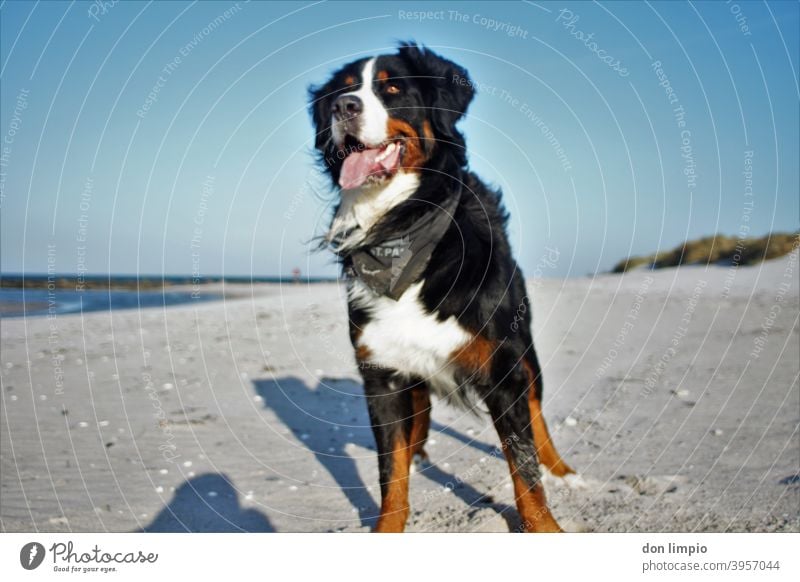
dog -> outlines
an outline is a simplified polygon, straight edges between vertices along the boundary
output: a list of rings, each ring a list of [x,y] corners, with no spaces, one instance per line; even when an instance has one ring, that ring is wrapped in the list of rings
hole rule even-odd
[[[530,331],[531,309],[521,272],[512,255],[506,232],[507,217],[500,195],[469,170],[465,139],[457,127],[474,96],[474,85],[465,69],[416,43],[401,43],[395,54],[358,59],[335,72],[327,83],[309,88],[310,113],[316,130],[315,146],[321,165],[340,194],[330,226],[320,244],[338,254],[347,286],[350,337],[361,376],[378,453],[381,505],[374,532],[402,532],[409,513],[408,490],[412,463],[426,462],[425,444],[428,434],[432,395],[473,410],[478,401],[486,406],[497,431],[512,477],[517,507],[526,532],[561,532],[547,505],[540,475],[540,463],[559,478],[574,472],[557,453],[542,415],[542,378]]]

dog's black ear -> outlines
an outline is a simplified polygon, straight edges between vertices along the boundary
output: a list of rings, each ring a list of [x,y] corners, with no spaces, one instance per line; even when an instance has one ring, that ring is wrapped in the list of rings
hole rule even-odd
[[[329,146],[332,140],[331,125],[331,103],[333,98],[332,91],[332,86],[329,81],[326,85],[311,86],[308,88],[309,110],[315,130],[315,148],[321,151],[325,151]]]
[[[462,118],[474,96],[474,86],[466,70],[462,67],[415,43],[406,42],[400,44],[398,53],[411,67],[417,77],[419,85],[424,88],[426,102],[430,109],[429,115],[433,124],[433,129],[439,139],[452,142],[463,151],[464,144],[463,137],[455,127],[458,120]]]

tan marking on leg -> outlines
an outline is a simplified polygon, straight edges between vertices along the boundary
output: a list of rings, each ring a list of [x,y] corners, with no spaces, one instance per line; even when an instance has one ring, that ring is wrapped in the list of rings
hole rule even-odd
[[[415,454],[419,454],[423,459],[427,459],[427,454],[424,450],[424,446],[427,440],[430,422],[430,415],[431,407],[429,393],[427,386],[415,386],[411,391],[412,403],[414,412],[413,421],[410,437],[410,445],[412,459]]]
[[[542,412],[540,400],[536,398],[535,384],[539,381],[530,364],[524,363],[530,379],[529,390],[529,404],[533,436],[539,462],[545,466],[554,476],[561,477],[575,472],[560,456],[553,443]]]
[[[408,443],[401,429],[394,443],[394,450],[390,453],[392,457],[392,470],[390,479],[385,488],[385,493],[382,497],[380,516],[375,527],[374,531],[380,533],[399,533],[403,531],[409,512],[408,495],[409,469],[411,457]]]
[[[555,520],[547,506],[544,489],[540,482],[531,487],[524,481],[517,471],[508,451],[504,448],[514,486],[516,504],[521,518],[524,531],[531,533],[555,533],[563,531]]]

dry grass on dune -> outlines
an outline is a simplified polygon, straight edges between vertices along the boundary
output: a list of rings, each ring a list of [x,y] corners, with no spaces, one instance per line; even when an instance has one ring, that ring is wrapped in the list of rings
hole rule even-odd
[[[661,268],[677,266],[683,264],[705,264],[709,263],[749,265],[786,255],[800,242],[800,233],[771,233],[759,238],[740,238],[733,236],[717,235],[686,242],[672,250],[662,251],[646,256],[630,257],[617,263],[612,270],[613,273],[621,273],[639,267]]]

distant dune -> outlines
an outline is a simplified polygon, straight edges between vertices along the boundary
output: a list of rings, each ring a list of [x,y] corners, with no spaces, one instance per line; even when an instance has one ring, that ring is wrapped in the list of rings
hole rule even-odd
[[[787,255],[800,241],[800,233],[772,233],[760,238],[741,238],[719,234],[686,242],[672,250],[662,251],[646,256],[636,256],[623,260],[616,264],[611,272],[620,273],[639,267],[649,267],[655,269],[677,266],[683,264],[726,264],[749,265]]]

